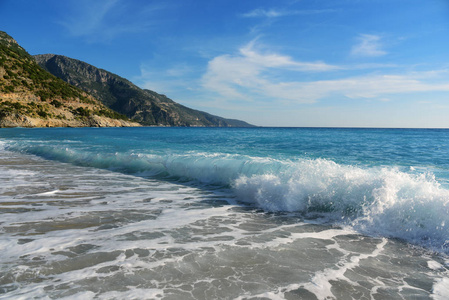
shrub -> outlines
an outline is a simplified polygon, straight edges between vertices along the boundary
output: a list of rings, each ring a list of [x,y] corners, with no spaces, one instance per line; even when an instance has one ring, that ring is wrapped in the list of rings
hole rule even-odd
[[[86,117],[90,115],[90,110],[88,109],[83,108],[85,107],[80,107],[73,111],[74,115],[75,114],[82,117]]]
[[[38,115],[43,118],[47,118],[48,117],[48,113],[42,110],[41,110],[37,112]]]
[[[15,89],[14,90],[14,86],[5,86],[4,88],[3,86],[3,91],[6,93],[13,93]]]
[[[129,120],[127,116],[121,114],[114,111],[105,109],[102,109],[96,112],[97,115],[106,117],[114,119]]]
[[[52,100],[54,101],[50,102],[50,104],[57,108],[61,107],[63,105],[60,101],[56,100]]]

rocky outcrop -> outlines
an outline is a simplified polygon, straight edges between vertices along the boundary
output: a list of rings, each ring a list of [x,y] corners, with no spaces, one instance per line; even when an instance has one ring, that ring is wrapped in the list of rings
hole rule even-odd
[[[122,120],[112,119],[104,117],[95,116],[91,116],[87,118],[81,119],[62,120],[58,119],[45,119],[33,117],[26,115],[18,113],[14,113],[4,117],[0,119],[0,127],[4,128],[9,127],[27,127],[31,128],[38,127],[126,127],[141,126],[138,124],[133,122],[129,122]]]
[[[177,103],[163,95],[150,90],[141,89],[129,81],[119,76],[104,70],[100,69],[81,61],[63,56],[50,54],[34,56],[39,65],[54,75],[60,78],[66,82],[79,88],[92,95],[108,107],[126,116],[135,121],[145,125],[184,126],[209,126],[232,127],[250,127],[251,125],[243,121],[227,119],[189,108]]]
[[[111,118],[107,116],[108,111],[102,110],[94,112],[91,106],[75,102],[69,102],[70,108],[54,99],[51,103],[42,103],[38,97],[24,93],[18,94],[13,93],[9,94],[2,94],[0,100],[0,127],[135,127],[142,126],[138,123],[130,121],[125,118]]]

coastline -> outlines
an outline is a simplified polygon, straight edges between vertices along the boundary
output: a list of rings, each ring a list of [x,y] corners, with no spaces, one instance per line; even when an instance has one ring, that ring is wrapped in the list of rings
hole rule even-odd
[[[47,127],[52,128],[65,127],[69,128],[88,127],[141,127],[140,123],[118,119],[111,119],[111,118],[94,115],[82,118],[64,119],[66,120],[52,118],[46,119],[39,118],[18,114],[12,114],[0,119],[0,128],[13,128],[17,127],[28,128],[45,128]]]
[[[125,174],[116,170],[101,169],[90,164],[85,166],[53,160],[17,151],[5,150],[0,154],[0,176],[4,184],[0,189],[0,212],[3,221],[0,245],[5,249],[0,256],[4,275],[0,285],[0,297],[110,299],[190,299],[194,300],[263,298],[284,299],[347,299],[356,294],[363,298],[418,297],[426,299],[443,299],[447,291],[448,269],[447,255],[434,253],[418,246],[410,246],[404,240],[364,235],[317,219],[305,219],[301,213],[267,213],[254,206],[238,203],[229,189],[195,183],[162,180],[136,174]]]

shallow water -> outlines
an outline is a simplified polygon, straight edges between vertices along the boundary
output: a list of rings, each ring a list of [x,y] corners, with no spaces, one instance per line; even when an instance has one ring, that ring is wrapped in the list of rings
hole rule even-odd
[[[69,161],[66,156],[54,158],[30,148],[29,137],[24,146],[17,143],[0,151],[0,229],[1,264],[0,275],[0,299],[307,299],[447,299],[449,292],[449,260],[444,249],[435,252],[435,240],[443,230],[438,230],[426,240],[421,234],[432,231],[410,227],[416,220],[427,221],[409,213],[408,225],[412,233],[397,237],[382,235],[394,222],[374,231],[367,220],[374,212],[357,218],[337,206],[318,209],[282,209],[281,199],[289,198],[286,189],[297,191],[299,182],[307,182],[309,186],[325,182],[319,168],[338,174],[327,179],[328,185],[321,184],[321,196],[342,193],[352,192],[351,197],[366,195],[366,191],[356,191],[355,179],[366,189],[374,182],[393,178],[406,186],[409,192],[430,193],[438,210],[432,216],[440,216],[445,190],[426,177],[391,169],[382,171],[351,165],[336,164],[327,160],[295,163],[294,170],[315,170],[315,176],[272,184],[274,180],[292,175],[292,165],[278,173],[271,171],[281,165],[279,157],[261,156],[246,162],[247,166],[257,160],[257,166],[228,184],[220,184],[219,180],[232,177],[231,172],[223,174],[223,156],[215,154],[211,159],[194,153],[165,162],[163,174],[154,171],[155,166],[123,171],[125,161],[119,154],[100,156],[102,162],[108,159],[108,167],[98,167],[99,160],[88,160],[84,151],[83,161]],[[218,170],[215,179],[208,182],[199,175],[185,176],[187,162],[192,162],[192,154],[196,159],[196,165],[212,174]],[[399,214],[404,206],[398,197],[394,205],[383,211]],[[344,183],[335,179],[344,176],[354,175],[345,181],[351,188],[343,188]],[[426,198],[421,195],[414,203],[416,211]],[[237,153],[226,153],[225,158],[235,163]],[[270,173],[259,172],[261,164],[266,166],[268,160]],[[424,226],[442,220],[429,220]],[[141,162],[133,151],[134,162]],[[78,147],[63,151],[74,152]],[[206,163],[197,160],[205,157]],[[270,199],[276,206],[269,206]]]

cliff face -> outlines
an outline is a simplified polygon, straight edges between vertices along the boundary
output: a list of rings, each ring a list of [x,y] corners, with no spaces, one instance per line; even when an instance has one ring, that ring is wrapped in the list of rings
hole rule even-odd
[[[70,85],[41,68],[36,62],[14,39],[4,32],[0,32],[0,127],[80,127],[93,126],[97,127],[112,126],[138,126],[140,125],[113,111],[82,90]]]
[[[79,88],[92,95],[108,107],[126,116],[135,121],[145,125],[184,126],[209,126],[232,127],[248,127],[252,125],[242,121],[223,118],[199,111],[188,108],[175,102],[163,95],[157,93],[153,91],[141,89],[129,81],[119,76],[104,70],[100,69],[81,61],[63,56],[50,54],[33,56],[39,65],[54,75],[60,78],[66,82]]]

